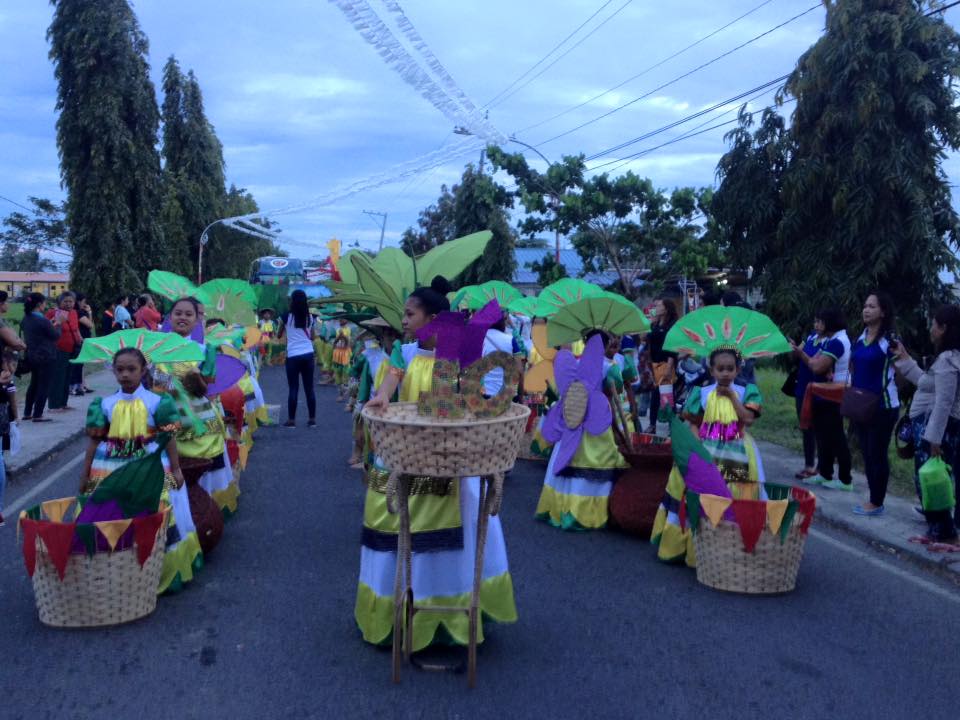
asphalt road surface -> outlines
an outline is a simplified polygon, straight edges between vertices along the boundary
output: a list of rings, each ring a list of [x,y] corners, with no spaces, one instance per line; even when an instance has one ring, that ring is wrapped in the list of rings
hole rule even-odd
[[[479,687],[468,691],[465,676],[406,668],[400,686],[390,683],[390,654],[362,642],[352,617],[358,567],[363,492],[358,473],[345,468],[351,423],[330,388],[319,388],[319,427],[262,428],[241,485],[240,510],[197,580],[176,596],[162,598],[154,615],[123,627],[77,631],[46,628],[38,620],[12,521],[0,533],[0,718],[177,718],[468,718],[483,717],[626,718],[876,718],[956,717],[960,688],[960,591],[937,578],[843,536],[811,533],[796,592],[776,598],[722,594],[697,584],[693,571],[658,563],[650,546],[616,532],[564,533],[532,520],[544,468],[522,463],[508,479],[503,518],[520,619],[517,624],[492,628],[479,652]],[[39,483],[55,478],[31,503],[74,492],[80,441],[7,488],[8,509]],[[280,370],[268,368],[263,379],[269,402],[285,401],[286,387]]]

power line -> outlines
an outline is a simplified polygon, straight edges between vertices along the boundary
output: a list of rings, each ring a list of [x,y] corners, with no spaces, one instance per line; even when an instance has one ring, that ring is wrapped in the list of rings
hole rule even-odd
[[[605,149],[586,158],[587,161],[593,160],[641,141],[718,109],[730,103],[741,99],[757,91],[785,81],[790,77],[790,72],[780,77],[758,86],[712,106],[662,127],[615,146]],[[954,7],[960,5],[960,0],[956,0],[952,4],[923,13],[926,18]],[[592,170],[620,161],[616,160],[591,168]],[[763,91],[758,97],[767,93]]]
[[[546,119],[518,130],[513,134],[519,134],[541,126],[566,115],[589,104],[658,68],[668,62],[725,30],[772,2],[774,0],[764,0],[764,1],[726,24],[683,48],[612,87],[594,96],[589,99],[560,112]]]
[[[604,167],[616,164],[608,173],[613,172],[623,166],[637,159],[662,148],[690,138],[698,136],[727,125],[737,122],[739,118],[734,118],[699,130],[705,123],[697,126],[686,133],[656,146],[644,149],[626,157],[613,160],[589,168],[590,173]],[[712,118],[706,122],[712,122],[733,110],[729,110]],[[778,106],[774,104],[753,112],[761,112]],[[795,102],[795,97],[784,101],[784,104]]]
[[[32,214],[35,214],[35,210],[28,207],[22,204],[7,197],[0,195],[0,200],[3,200],[23,209],[26,210]]]
[[[632,105],[677,82],[690,76],[766,36],[823,6],[818,3],[772,28],[750,39],[728,51],[690,70],[627,102],[573,128],[549,138],[535,145],[539,147],[576,132],[596,122],[612,115]]]
[[[548,65],[535,75],[503,97],[490,107],[501,104],[540,77],[561,60],[578,47],[586,40],[599,30],[629,5],[633,0],[626,0],[626,2],[581,38],[577,42],[556,58]]]
[[[484,104],[484,108],[489,107],[505,93],[512,89],[516,84],[525,78],[528,74],[532,72],[541,64],[595,18],[598,14],[613,2],[613,0],[607,0],[592,14],[588,18],[556,45],[545,55],[526,71],[519,76],[504,89]]]
[[[755,87],[666,125],[614,146],[605,149],[586,158],[589,161],[617,151],[666,131],[721,108],[755,93],[761,90],[767,91],[771,87],[775,86],[789,78],[789,73]]]

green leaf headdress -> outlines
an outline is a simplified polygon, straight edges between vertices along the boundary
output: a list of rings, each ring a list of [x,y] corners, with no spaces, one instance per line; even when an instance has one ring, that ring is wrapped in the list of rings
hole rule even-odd
[[[455,298],[461,298],[457,304],[451,303],[452,309],[480,310],[492,300],[496,299],[501,308],[507,308],[513,302],[522,298],[520,291],[504,281],[492,280],[482,284],[463,287]]]
[[[792,351],[789,342],[772,320],[762,313],[739,307],[710,306],[687,314],[676,322],[666,335],[663,350],[703,358],[709,357],[715,351],[724,349],[733,350],[743,359],[771,357]]]

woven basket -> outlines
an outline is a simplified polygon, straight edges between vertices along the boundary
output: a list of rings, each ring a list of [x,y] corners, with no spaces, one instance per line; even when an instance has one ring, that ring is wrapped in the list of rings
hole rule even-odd
[[[668,442],[658,445],[635,445],[633,451],[622,453],[632,467],[621,473],[614,486],[609,499],[609,513],[614,525],[623,531],[646,539],[650,537],[658,509],[663,498],[673,462],[672,449]]]
[[[84,553],[70,555],[62,582],[42,542],[37,537],[37,562],[32,580],[39,619],[45,625],[57,627],[94,627],[126,623],[148,615],[155,609],[166,544],[166,531],[161,529],[152,551],[142,568],[138,562],[136,546],[112,552],[97,552],[91,557]]]
[[[773,594],[789,592],[795,588],[797,575],[802,558],[806,536],[800,529],[802,519],[795,516],[784,543],[765,526],[753,553],[745,553],[739,527],[734,523],[722,520],[715,529],[704,517],[701,521],[699,529],[694,536],[697,561],[696,572],[699,583],[719,590],[750,594]]]
[[[416,403],[392,403],[382,412],[374,412],[364,408],[362,414],[369,426],[373,445],[387,467],[404,475],[443,477],[452,478],[496,474],[509,471],[514,466],[530,409],[515,403],[501,416],[490,418],[474,418],[446,420],[418,415]]]

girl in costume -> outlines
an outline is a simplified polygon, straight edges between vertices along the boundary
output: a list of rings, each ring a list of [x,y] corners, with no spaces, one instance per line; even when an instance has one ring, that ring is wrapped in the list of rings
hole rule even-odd
[[[554,433],[550,423],[545,421],[541,430],[547,441],[554,443],[542,490],[535,513],[536,517],[564,530],[591,530],[605,527],[608,519],[608,499],[620,470],[628,466],[615,444],[612,428],[608,425],[599,435],[585,432],[580,434],[576,450],[567,463],[562,459],[569,456],[569,448],[564,449],[565,443],[571,442],[570,436],[562,438]],[[604,393],[609,397],[617,397],[623,386],[623,380],[618,366],[606,348],[617,348],[609,334],[602,330],[594,329],[589,331],[581,358],[584,368],[593,364],[601,363]]]
[[[346,399],[348,376],[352,354],[350,338],[351,332],[346,319],[341,319],[333,343],[332,365],[334,382],[339,388],[338,402]]]
[[[364,324],[374,335],[379,329],[379,337],[364,340],[364,348],[355,361],[354,366],[358,380],[358,391],[353,414],[353,434],[354,444],[352,453],[348,464],[355,470],[363,467],[365,453],[368,446],[366,434],[360,413],[365,403],[369,401],[379,387],[389,368],[389,359],[394,343],[398,337],[397,332],[384,321],[378,318]]]
[[[473,477],[451,482],[440,478],[414,478],[409,504],[412,533],[412,569],[414,601],[419,604],[469,606],[473,583],[479,478]],[[366,495],[359,584],[354,615],[365,640],[379,645],[391,642],[394,612],[394,584],[399,517],[387,511],[385,490],[389,473],[377,460],[368,475],[368,489]],[[367,408],[385,408],[398,388],[400,402],[417,401],[421,392],[431,390],[435,342],[411,342],[395,347],[386,376],[376,395],[367,403]],[[480,599],[481,617],[499,622],[515,622],[516,611],[500,516],[489,517]],[[467,645],[469,621],[464,614],[419,612],[413,617],[412,648],[416,652],[437,641]],[[429,286],[416,289],[404,305],[403,328],[409,338],[439,313],[449,310],[447,280],[438,276]],[[483,638],[481,621],[479,640]]]
[[[761,414],[763,400],[759,390],[754,384],[738,385],[735,381],[745,359],[767,357],[790,351],[790,344],[766,316],[743,308],[714,306],[690,313],[676,323],[666,337],[663,350],[707,359],[713,383],[692,391],[683,409],[683,415],[712,457],[734,499],[766,500],[763,469],[759,451],[747,430]],[[684,502],[686,484],[678,468],[674,465],[669,477],[664,498],[656,516],[651,541],[658,549],[658,558],[667,562],[685,561],[688,566],[695,567],[696,561],[691,528],[682,528],[679,519],[680,503]]]
[[[86,430],[90,440],[84,461],[80,484],[80,494],[92,493],[104,478],[129,462],[140,459],[157,450],[156,435],[160,432],[177,432],[180,428],[180,413],[169,396],[152,392],[144,387],[143,382],[147,374],[147,360],[138,348],[126,347],[116,352],[113,358],[113,372],[121,389],[106,398],[96,398],[87,409]],[[176,440],[171,438],[161,455],[166,478],[163,497],[172,508],[159,592],[177,588],[192,579],[194,571],[202,566],[202,555],[180,467]]]
[[[199,482],[226,515],[236,512],[239,490],[230,465],[226,445],[227,434],[220,410],[206,395],[208,385],[215,380],[217,347],[209,343],[203,343],[205,358],[197,368],[183,364],[163,369],[175,377],[171,394],[177,404],[182,420],[182,426],[176,437],[181,457],[209,460],[212,465],[201,477]],[[190,338],[200,319],[200,306],[196,298],[186,297],[175,301],[170,316],[172,332],[186,339]]]

